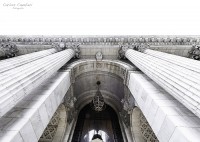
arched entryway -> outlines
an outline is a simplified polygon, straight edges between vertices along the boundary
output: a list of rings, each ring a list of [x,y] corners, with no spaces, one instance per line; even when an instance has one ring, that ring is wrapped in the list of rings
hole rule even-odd
[[[97,138],[101,139],[105,142],[123,142],[122,132],[121,131],[119,122],[118,117],[115,111],[108,105],[107,104],[105,110],[98,112],[92,109],[90,104],[88,104],[80,111],[77,121],[73,136],[72,141],[75,142],[91,142],[93,138],[94,139]]]

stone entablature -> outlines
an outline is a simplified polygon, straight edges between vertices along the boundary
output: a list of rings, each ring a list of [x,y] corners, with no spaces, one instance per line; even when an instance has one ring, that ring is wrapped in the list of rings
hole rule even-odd
[[[146,43],[150,45],[186,45],[199,44],[200,42],[200,37],[193,36],[195,37],[189,36],[178,36],[180,37],[172,36],[1,36],[0,38],[0,42],[15,42],[19,44],[45,44],[49,45],[53,43],[54,42],[78,42],[81,44],[89,44],[93,45],[100,44],[104,44],[117,45],[120,43],[130,43],[128,44],[137,43]]]

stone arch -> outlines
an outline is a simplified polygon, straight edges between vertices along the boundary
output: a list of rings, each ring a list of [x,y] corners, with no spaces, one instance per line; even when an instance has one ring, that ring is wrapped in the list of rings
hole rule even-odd
[[[100,61],[92,60],[84,60],[80,61],[76,61],[62,68],[70,70],[71,74],[71,78],[72,84],[71,86],[72,90],[70,94],[66,96],[65,102],[66,101],[71,99],[69,98],[75,98],[76,101],[74,103],[74,108],[76,108],[76,114],[79,114],[79,112],[83,107],[89,103],[90,103],[96,92],[96,81],[101,80],[103,84],[100,89],[105,101],[105,103],[109,104],[117,113],[120,123],[121,130],[122,129],[126,129],[123,127],[126,127],[123,122],[123,120],[121,117],[123,109],[123,103],[121,102],[124,98],[126,92],[124,88],[128,88],[126,87],[126,83],[128,72],[129,71],[135,70],[137,69],[133,66],[127,63],[119,61],[105,60]],[[122,130],[123,136],[124,136],[126,140],[127,138],[125,130]],[[98,75],[98,79],[95,78],[96,75]],[[93,77],[93,80],[88,78]],[[107,82],[110,80],[110,83]],[[115,86],[115,88],[111,87]]]
[[[61,104],[56,111],[52,117],[49,123],[43,133],[39,140],[39,142],[59,142],[63,141],[65,132],[67,125],[66,121],[67,119],[67,111],[64,104]]]

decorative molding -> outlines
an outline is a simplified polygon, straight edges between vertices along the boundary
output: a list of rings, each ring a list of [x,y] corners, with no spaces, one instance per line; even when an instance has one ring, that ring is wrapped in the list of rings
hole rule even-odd
[[[39,142],[52,142],[55,134],[56,134],[57,129],[59,122],[60,118],[59,114],[60,116],[60,109],[58,108],[56,112],[54,114],[46,128],[43,133],[39,140]]]
[[[123,121],[127,128],[128,127],[129,127],[131,123],[130,122],[130,117],[131,119],[130,115],[131,115],[133,110],[135,106],[135,99],[134,99],[132,94],[131,94],[129,89],[126,87],[125,86],[124,93],[124,97],[121,101],[123,107],[121,112],[120,113],[121,117]]]
[[[150,126],[145,117],[141,112],[140,115],[140,124],[141,132],[143,136],[144,139],[149,142],[159,142],[151,127]]]
[[[78,76],[82,74],[87,72],[98,71],[109,72],[115,74],[120,77],[126,82],[127,75],[128,71],[137,69],[135,67],[123,62],[119,61],[109,61],[109,63],[106,59],[104,62],[104,60],[97,62],[95,61],[97,60],[85,60],[83,61],[78,61],[73,63],[73,64],[65,66],[61,69],[65,70],[70,69],[71,71],[72,78],[71,78],[73,83],[74,82]]]
[[[2,52],[1,57],[6,58],[15,57],[16,55],[19,51],[17,48],[16,44],[8,42],[4,43],[1,43],[0,49]]]
[[[189,57],[195,60],[200,60],[200,45],[193,45],[191,51],[187,52],[189,53]]]
[[[200,42],[200,38],[193,36],[195,37],[189,36],[191,37],[183,36],[176,37],[174,36],[52,36],[8,36],[4,35],[6,36],[0,36],[0,42],[14,42],[22,44],[51,44],[55,42],[69,42],[74,43],[78,42],[81,44],[88,44],[92,45],[101,44],[114,45],[118,45],[119,43],[123,43],[123,44],[127,43],[130,44],[137,43],[141,44],[141,43],[145,44],[154,45],[189,45],[196,44]]]

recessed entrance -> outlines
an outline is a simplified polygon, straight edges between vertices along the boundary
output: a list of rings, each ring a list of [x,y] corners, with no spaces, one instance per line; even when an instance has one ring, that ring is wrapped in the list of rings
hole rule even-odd
[[[99,141],[108,142],[123,142],[123,139],[119,123],[118,117],[115,111],[108,105],[106,105],[106,109],[102,111],[98,112],[94,110],[91,108],[91,104],[87,104],[80,112],[77,121],[73,136],[72,141],[75,142],[90,142],[93,140],[98,139]]]

